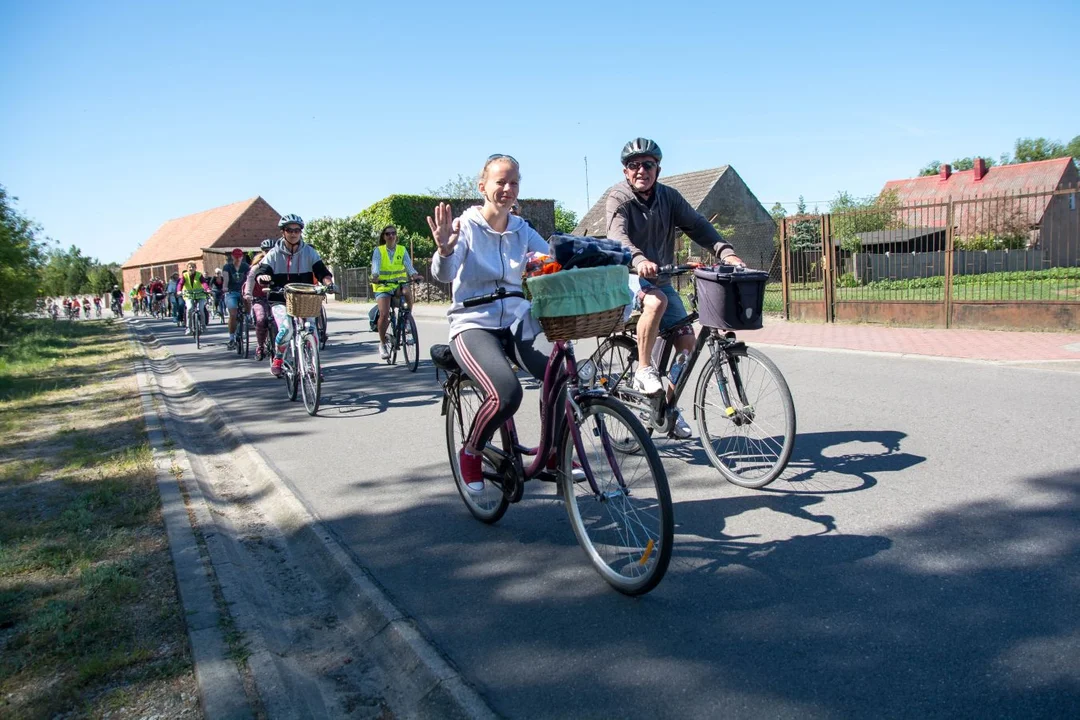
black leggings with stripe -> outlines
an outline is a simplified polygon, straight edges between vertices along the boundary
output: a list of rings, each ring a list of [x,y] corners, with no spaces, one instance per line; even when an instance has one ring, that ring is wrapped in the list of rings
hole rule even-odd
[[[518,410],[523,396],[521,384],[511,366],[509,357],[513,356],[518,364],[538,379],[542,379],[548,356],[534,345],[548,343],[542,335],[528,342],[508,329],[497,330],[468,329],[455,336],[450,344],[452,354],[457,362],[484,391],[485,399],[477,413],[466,446],[476,450],[482,449],[491,439],[497,429]]]

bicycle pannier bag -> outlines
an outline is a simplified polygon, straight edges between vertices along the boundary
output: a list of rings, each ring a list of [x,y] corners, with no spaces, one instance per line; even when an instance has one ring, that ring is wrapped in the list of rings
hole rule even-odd
[[[769,276],[767,272],[756,270],[748,270],[727,266],[719,266],[715,268],[699,268],[694,271],[700,321],[703,326],[728,330],[741,330],[758,329],[762,327],[762,312],[765,287]]]

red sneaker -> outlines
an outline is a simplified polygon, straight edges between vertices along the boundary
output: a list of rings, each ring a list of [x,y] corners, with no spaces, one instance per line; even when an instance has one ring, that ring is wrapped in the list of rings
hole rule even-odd
[[[461,476],[467,490],[473,493],[479,493],[483,491],[485,486],[484,482],[482,464],[482,456],[469,454],[463,448],[459,453],[459,465]]]
[[[271,365],[271,373],[276,377],[280,377],[283,372],[283,358],[274,358]]]

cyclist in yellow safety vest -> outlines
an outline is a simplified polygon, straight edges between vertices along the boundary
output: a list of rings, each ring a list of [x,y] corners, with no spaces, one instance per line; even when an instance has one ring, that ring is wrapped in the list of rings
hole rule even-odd
[[[397,243],[397,229],[391,225],[385,227],[380,234],[379,245],[373,250],[371,275],[372,287],[375,292],[378,311],[377,327],[379,336],[380,358],[385,360],[390,356],[386,337],[391,299],[396,292],[403,292],[407,302],[411,305],[412,297],[410,288],[397,284],[410,278],[418,281],[423,277],[417,273],[405,248]]]
[[[182,295],[187,305],[187,335],[193,334],[193,319],[195,312],[204,313],[206,305],[206,300],[209,295],[209,288],[206,280],[202,273],[197,271],[195,262],[188,262],[186,271],[181,274],[177,286],[177,292]]]

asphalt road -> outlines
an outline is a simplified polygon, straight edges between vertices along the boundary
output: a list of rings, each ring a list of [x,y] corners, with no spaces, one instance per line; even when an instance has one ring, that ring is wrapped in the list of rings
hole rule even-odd
[[[261,364],[224,352],[224,330],[214,325],[201,351],[167,323],[143,320],[321,518],[500,714],[510,717],[799,718],[824,717],[1080,717],[1080,374],[972,363],[768,347],[792,387],[800,431],[788,473],[764,491],[743,490],[721,481],[695,439],[659,442],[673,491],[677,532],[672,568],[658,589],[641,599],[626,598],[610,589],[588,566],[549,484],[531,483],[525,499],[492,528],[475,521],[464,509],[449,474],[437,384],[429,360],[415,374],[380,362],[366,320],[332,311],[322,410],[311,419]],[[445,322],[420,322],[421,347],[446,340]],[[525,441],[535,437],[535,393],[529,393],[521,411]]]

